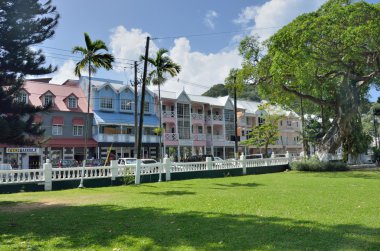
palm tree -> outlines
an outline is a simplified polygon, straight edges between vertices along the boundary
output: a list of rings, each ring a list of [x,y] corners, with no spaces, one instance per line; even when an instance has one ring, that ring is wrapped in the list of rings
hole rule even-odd
[[[168,53],[168,50],[162,48],[157,51],[155,59],[150,57],[146,60],[155,68],[149,75],[148,78],[153,84],[158,86],[158,90],[159,112],[159,148],[158,155],[160,159],[162,158],[161,154],[162,144],[162,124],[161,103],[160,86],[164,84],[167,80],[166,76],[169,74],[172,77],[177,76],[181,69],[181,66],[175,63],[167,56],[164,54]],[[144,56],[140,57],[145,60]]]
[[[74,71],[75,75],[80,77],[82,70],[88,69],[89,78],[88,91],[88,102],[86,119],[85,124],[85,140],[84,159],[86,159],[87,152],[87,148],[88,128],[90,108],[91,88],[91,73],[95,74],[98,68],[103,68],[107,70],[112,69],[112,62],[114,62],[114,56],[108,53],[98,53],[102,50],[108,51],[108,48],[102,40],[98,40],[92,41],[89,35],[85,31],[84,35],[85,39],[86,47],[76,46],[72,49],[72,53],[79,53],[83,55],[83,59],[77,63]],[[80,187],[83,187],[83,179],[81,179]]]

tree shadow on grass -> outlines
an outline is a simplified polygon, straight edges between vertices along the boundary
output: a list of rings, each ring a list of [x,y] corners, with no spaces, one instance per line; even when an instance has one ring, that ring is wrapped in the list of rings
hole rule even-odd
[[[245,187],[250,188],[260,186],[263,184],[253,183],[242,183],[232,182],[234,183],[225,184],[215,183],[213,184],[218,186],[225,187],[232,187],[230,188],[237,187]]]
[[[314,176],[330,178],[354,178],[371,179],[375,179],[379,180],[380,178],[380,171],[370,170],[372,171],[354,170],[356,171],[352,171],[332,172],[313,172],[313,174]]]
[[[19,249],[20,242],[27,243],[32,246],[33,250],[84,250],[111,250],[115,248],[131,250],[166,250],[170,249],[219,250],[247,250],[258,249],[281,250],[313,250],[318,249],[335,250],[340,249],[363,250],[380,250],[380,229],[366,227],[359,225],[340,225],[332,226],[306,221],[299,221],[291,219],[275,217],[261,217],[254,215],[244,215],[222,214],[211,212],[184,212],[176,213],[162,209],[145,207],[139,208],[125,208],[117,206],[101,206],[97,205],[75,206],[63,206],[18,213],[6,213],[0,214],[0,250],[12,250]]]
[[[197,193],[193,192],[185,191],[179,191],[174,190],[170,191],[156,192],[141,192],[141,194],[156,195],[171,196],[188,195],[194,195]]]

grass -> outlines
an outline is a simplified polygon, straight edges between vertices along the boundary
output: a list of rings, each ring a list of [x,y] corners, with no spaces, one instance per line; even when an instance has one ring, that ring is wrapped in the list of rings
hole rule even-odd
[[[213,179],[202,179],[144,184],[137,186],[125,186],[90,189],[27,193],[0,195],[0,250],[248,250],[380,250],[380,171],[357,171],[333,173],[305,173],[293,171],[282,173]]]

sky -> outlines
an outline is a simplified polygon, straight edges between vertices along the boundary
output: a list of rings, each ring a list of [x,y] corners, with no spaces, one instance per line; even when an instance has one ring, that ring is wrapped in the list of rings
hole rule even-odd
[[[100,78],[120,80],[129,85],[133,78],[133,61],[139,61],[140,55],[144,54],[147,35],[152,39],[150,45],[150,56],[154,56],[155,52],[160,48],[165,48],[169,50],[168,56],[182,67],[180,74],[164,83],[162,90],[179,92],[183,90],[192,94],[201,94],[208,90],[212,85],[223,83],[231,68],[240,68],[242,60],[237,49],[240,41],[245,35],[258,34],[263,40],[269,37],[300,14],[317,10],[326,0],[193,0],[189,1],[179,0],[114,0],[110,1],[100,0],[52,0],[61,16],[54,37],[35,47],[43,50],[49,63],[57,66],[58,70],[52,74],[52,83],[61,84],[67,79],[77,79],[73,72],[76,62],[81,59],[80,55],[71,53],[73,46],[85,46],[83,33],[87,32],[93,40],[99,39],[104,41],[116,60],[112,71],[99,70],[94,76]],[[380,97],[380,92],[371,90],[372,101]],[[143,72],[141,63],[139,73]],[[379,2],[380,0],[371,0],[370,2]]]

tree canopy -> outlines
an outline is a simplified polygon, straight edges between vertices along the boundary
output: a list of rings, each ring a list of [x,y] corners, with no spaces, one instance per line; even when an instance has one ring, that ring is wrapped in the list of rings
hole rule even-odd
[[[272,101],[285,105],[289,105],[299,98],[306,100],[331,112],[332,124],[322,139],[320,151],[327,153],[334,153],[341,145],[346,153],[360,153],[364,149],[355,147],[367,136],[362,133],[360,114],[361,103],[368,93],[370,83],[379,83],[380,63],[380,5],[348,0],[330,0],[314,12],[301,15],[280,30],[266,41],[267,53],[262,57],[259,52],[257,43],[245,48],[241,43],[241,52],[245,59],[243,66],[245,77],[251,83],[259,85],[260,93]]]
[[[55,8],[50,1],[41,2],[37,0],[4,0],[0,2],[0,131],[2,132],[0,136],[0,142],[15,145],[24,145],[33,144],[35,137],[42,135],[43,131],[40,126],[33,123],[33,115],[38,112],[48,109],[48,107],[37,107],[21,102],[17,99],[23,84],[26,75],[41,75],[53,72],[56,69],[50,65],[45,66],[45,58],[41,50],[31,49],[31,46],[38,44],[50,38],[54,35],[54,30],[58,22],[59,16]]]

